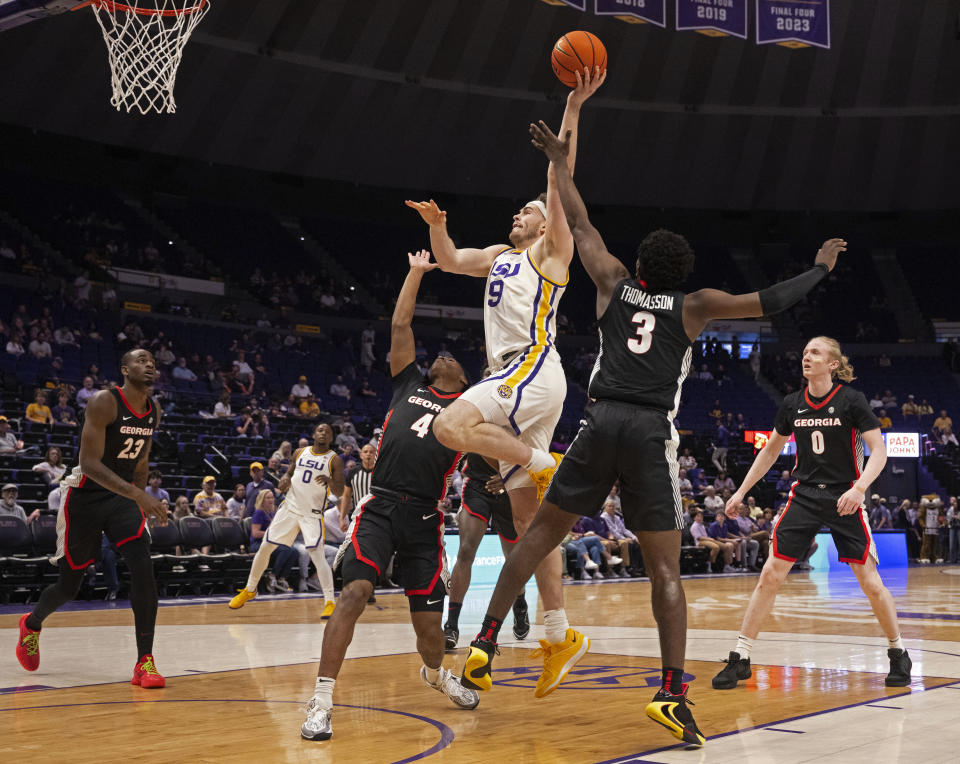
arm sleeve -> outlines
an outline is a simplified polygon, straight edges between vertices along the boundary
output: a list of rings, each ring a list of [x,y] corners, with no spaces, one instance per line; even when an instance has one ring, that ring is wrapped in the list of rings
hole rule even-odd
[[[793,431],[792,415],[793,401],[788,397],[784,401],[779,410],[776,418],[774,427],[777,433],[783,436],[789,436]]]
[[[830,272],[825,264],[817,264],[805,272],[793,278],[778,283],[759,292],[759,298],[764,316],[769,316],[785,310],[798,302],[818,284]]]
[[[855,426],[861,433],[870,431],[880,427],[880,422],[869,406],[862,392],[855,391],[851,404],[851,417]]]

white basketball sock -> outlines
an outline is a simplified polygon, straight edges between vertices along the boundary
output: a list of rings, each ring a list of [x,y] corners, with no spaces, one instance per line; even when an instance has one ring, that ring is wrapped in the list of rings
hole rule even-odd
[[[318,676],[316,681],[314,697],[318,702],[321,708],[328,709],[332,709],[332,695],[335,683],[335,679],[331,678]]]
[[[265,540],[256,553],[252,563],[251,568],[246,587],[247,591],[256,592],[259,581],[269,564],[270,557],[277,546]]]
[[[440,673],[440,667],[432,668],[424,664],[424,673],[426,678],[431,685],[436,685],[439,679]]]
[[[889,649],[895,649],[903,650],[905,649],[902,642],[902,635],[898,635],[896,638],[892,640],[888,639]]]
[[[743,635],[738,635],[737,645],[735,650],[739,655],[741,659],[749,659],[754,642],[754,640],[748,638]]]
[[[326,560],[323,550],[319,544],[316,548],[309,550],[310,556],[314,563],[324,596],[325,600],[330,601],[335,601],[333,572]]]
[[[532,453],[530,461],[523,467],[528,471],[533,472],[537,472],[554,467],[556,463],[553,456],[549,452],[536,448],[532,448]]]
[[[566,635],[569,625],[564,609],[545,611],[544,615],[545,639],[550,643],[558,643],[566,640]]]

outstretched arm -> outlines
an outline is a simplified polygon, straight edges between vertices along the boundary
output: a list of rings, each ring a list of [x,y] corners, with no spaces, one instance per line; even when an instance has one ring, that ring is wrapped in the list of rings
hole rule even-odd
[[[535,244],[530,253],[545,275],[559,282],[566,280],[568,268],[573,256],[573,242],[558,191],[555,165],[551,162],[548,168],[546,202],[546,230],[541,244]],[[584,67],[583,72],[576,72],[577,84],[568,95],[559,134],[566,136],[568,145],[565,162],[569,175],[573,175],[575,164],[580,110],[583,104],[604,83],[606,72],[601,73],[597,66],[592,73],[588,67]]]
[[[757,455],[754,461],[736,492],[726,501],[725,510],[728,517],[736,517],[738,508],[744,501],[744,495],[762,478],[768,473],[775,463],[783,448],[790,438],[781,434],[774,429],[771,433],[765,446]]]
[[[441,210],[433,199],[423,202],[405,201],[406,206],[416,210],[429,227],[431,247],[440,268],[445,272],[482,277],[487,277],[493,262],[498,254],[509,248],[506,244],[492,245],[482,249],[466,248],[458,249],[448,234],[446,226],[446,211]]]
[[[598,289],[597,310],[598,317],[605,311],[617,282],[630,275],[621,261],[608,251],[597,229],[590,223],[586,207],[575,185],[566,159],[570,146],[570,136],[566,134],[561,142],[541,120],[535,125],[531,123],[530,130],[533,145],[545,153],[550,160],[551,170],[555,173],[556,189],[566,221],[572,234],[582,263]]]
[[[430,261],[430,252],[422,250],[415,254],[407,253],[410,268],[397,299],[391,323],[391,338],[390,359],[391,375],[395,376],[415,360],[415,341],[411,325],[416,304],[416,300],[423,274],[439,265]]]
[[[797,303],[819,283],[833,268],[840,252],[846,251],[846,240],[835,238],[826,241],[817,253],[814,266],[802,274],[757,292],[733,295],[714,289],[703,289],[688,295],[683,306],[683,318],[688,337],[693,341],[703,330],[709,321],[715,319],[729,319],[768,316],[783,311]]]

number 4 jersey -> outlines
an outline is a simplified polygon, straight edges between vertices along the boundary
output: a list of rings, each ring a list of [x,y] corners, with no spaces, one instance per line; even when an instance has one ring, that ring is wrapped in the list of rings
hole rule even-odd
[[[133,482],[135,469],[141,455],[151,442],[157,423],[157,408],[150,398],[146,412],[140,413],[134,410],[127,401],[121,389],[116,386],[110,390],[116,401],[117,414],[115,420],[105,428],[103,456],[100,462],[127,482]],[[62,482],[63,487],[78,489],[84,492],[109,492],[85,475],[78,464]]]
[[[459,462],[460,454],[441,445],[434,435],[432,425],[436,416],[460,395],[436,390],[426,382],[415,363],[411,363],[392,379],[394,394],[384,423],[376,461],[371,479],[371,492],[376,495],[379,488],[434,503],[443,498],[446,492],[447,480]]]
[[[632,278],[620,281],[613,290],[610,302],[599,322],[600,347],[589,385],[589,396],[597,400],[618,401],[661,410],[674,417],[679,403],[682,384],[689,371],[692,357],[692,344],[683,327],[682,309],[685,295],[680,291],[647,292],[641,283]]]

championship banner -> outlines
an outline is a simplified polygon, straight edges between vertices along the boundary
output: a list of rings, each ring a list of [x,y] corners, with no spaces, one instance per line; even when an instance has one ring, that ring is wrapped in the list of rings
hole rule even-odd
[[[610,15],[629,23],[651,23],[660,27],[666,27],[666,0],[595,0],[595,14],[599,16]]]
[[[757,44],[766,44],[773,43],[790,48],[800,48],[812,46],[830,49],[830,39],[829,0],[756,0],[756,20]]]
[[[574,8],[581,11],[586,11],[586,4],[587,0],[542,0],[545,4],[560,6],[566,6]]]
[[[676,13],[676,30],[693,30],[705,35],[715,37],[734,36],[746,39],[748,34],[747,27],[747,0],[677,0]]]

